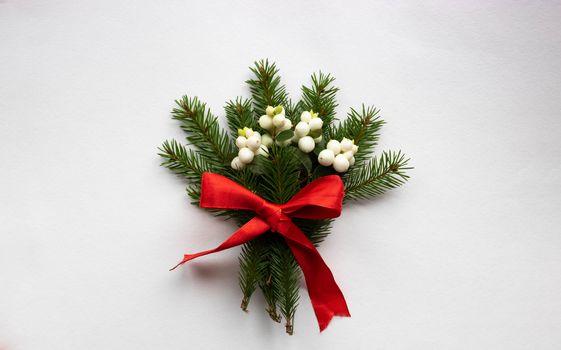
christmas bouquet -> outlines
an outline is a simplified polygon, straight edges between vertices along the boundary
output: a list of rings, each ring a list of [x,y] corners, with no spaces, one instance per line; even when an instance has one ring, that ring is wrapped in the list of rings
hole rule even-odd
[[[321,331],[326,328],[333,316],[350,316],[345,300],[331,272],[316,248],[328,235],[334,218],[340,215],[343,202],[368,199],[401,185],[407,180],[408,160],[401,152],[387,151],[375,156],[371,155],[377,143],[383,122],[378,115],[379,110],[373,107],[352,108],[346,118],[339,122],[336,117],[336,95],[338,90],[331,75],[320,73],[311,75],[311,85],[302,87],[302,98],[296,102],[289,97],[274,64],[262,59],[252,67],[253,78],[247,81],[252,98],[238,98],[226,103],[225,112],[229,131],[224,131],[216,118],[198,98],[185,96],[176,101],[177,105],[172,114],[186,133],[187,146],[174,140],[164,142],[159,154],[163,159],[162,165],[188,180],[187,193],[193,203],[219,216],[234,220],[239,228],[235,233],[215,249],[186,255],[176,267],[199,256],[242,245],[239,261],[239,284],[243,295],[241,309],[247,311],[253,293],[259,288],[267,303],[266,311],[272,320],[279,322],[284,318],[287,333],[292,335],[296,309],[298,304],[300,281],[303,275]]]

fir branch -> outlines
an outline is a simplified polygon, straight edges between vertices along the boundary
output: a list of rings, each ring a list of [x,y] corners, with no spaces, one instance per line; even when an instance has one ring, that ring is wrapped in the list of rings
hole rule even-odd
[[[250,88],[254,105],[254,113],[257,118],[265,113],[266,107],[269,106],[285,105],[288,97],[286,91],[285,86],[281,84],[280,76],[278,74],[278,70],[273,62],[270,64],[268,60],[261,60],[255,63],[255,67],[250,67],[250,70],[255,74],[255,79],[251,79],[246,81]]]
[[[336,95],[339,89],[331,84],[336,79],[329,74],[325,74],[320,71],[319,73],[315,73],[311,75],[312,83],[311,87],[302,86],[302,104],[303,110],[312,110],[318,113],[318,115],[323,121],[324,129],[328,127],[335,118],[335,110],[338,105],[336,101]]]
[[[265,248],[262,261],[264,268],[261,270],[262,274],[258,282],[258,284],[262,292],[267,305],[266,310],[273,321],[278,322],[282,321],[277,309],[277,293],[275,293],[275,289],[276,285],[274,284],[271,266],[271,247],[273,243],[279,237],[275,237],[269,232],[255,240]]]
[[[406,182],[409,177],[406,173],[406,171],[413,168],[408,167],[408,159],[400,152],[389,151],[383,153],[379,158],[375,157],[363,166],[355,168],[351,171],[343,178],[345,185],[345,200],[367,199],[383,193],[388,190],[400,186]]]
[[[261,176],[258,193],[265,199],[271,202],[280,204],[285,203],[297,193],[300,189],[300,184],[299,180],[300,172],[300,164],[293,151],[288,147],[281,147],[273,144],[270,150],[269,157],[264,158],[262,163],[264,172]]]
[[[263,274],[263,270],[267,267],[264,261],[265,248],[259,240],[253,240],[243,245],[239,258],[240,271],[239,272],[239,284],[243,294],[243,299],[241,305],[242,310],[246,311],[251,297],[257,287],[259,281]]]
[[[200,184],[191,184],[187,186],[186,190],[188,195],[191,199],[191,204],[198,206],[199,206],[201,194],[201,188]]]
[[[363,162],[367,160],[377,144],[380,136],[380,129],[385,123],[378,115],[380,110],[373,107],[367,107],[363,104],[360,112],[352,108],[348,114],[347,118],[336,127],[331,127],[329,131],[330,139],[335,139],[340,141],[344,137],[354,140],[355,144],[359,147],[358,151],[355,155],[356,162],[354,168],[362,167]]]
[[[258,175],[251,170],[250,166],[240,170],[235,170],[229,167],[221,174],[236,182],[253,192],[256,192],[260,183],[260,180]],[[255,161],[263,156],[258,156],[254,158],[254,163]]]
[[[198,148],[198,153],[209,163],[217,167],[229,167],[229,163],[233,157],[234,149],[231,141],[228,136],[221,128],[215,116],[206,108],[206,104],[201,102],[197,97],[190,98],[184,95],[181,100],[175,100],[178,107],[173,109],[172,114],[173,119],[181,121],[181,127],[187,134],[187,140],[194,146]]]
[[[279,306],[280,311],[286,321],[286,331],[289,335],[293,335],[294,318],[299,299],[300,269],[292,253],[284,240],[278,239],[272,247],[271,252],[271,263],[270,265],[273,278],[273,287]]]
[[[203,172],[212,170],[212,166],[196,152],[182,145],[174,139],[164,142],[161,148],[159,148],[160,152],[157,154],[165,160],[160,164],[171,170],[178,175],[185,177],[189,181],[196,184],[200,184],[201,179]]]
[[[330,232],[331,226],[333,219],[316,220],[295,218],[291,220],[304,232],[304,233],[313,244],[317,247],[327,236]]]
[[[297,101],[299,102],[295,103],[290,99],[287,99],[284,106],[285,110],[286,118],[290,119],[294,126],[300,121],[300,117],[301,113],[305,110],[303,106],[302,101]]]
[[[245,127],[255,129],[257,125],[257,121],[253,112],[252,106],[253,102],[249,99],[244,99],[239,97],[234,101],[230,101],[226,104],[225,108],[226,116],[229,128],[233,139],[236,139],[238,136],[238,129],[242,129]]]

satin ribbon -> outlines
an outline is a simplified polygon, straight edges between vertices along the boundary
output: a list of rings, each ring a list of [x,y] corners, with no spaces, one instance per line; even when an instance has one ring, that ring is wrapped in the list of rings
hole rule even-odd
[[[321,177],[307,185],[285,204],[274,204],[267,201],[240,185],[220,175],[209,172],[205,172],[202,177],[200,207],[204,208],[249,210],[255,212],[256,216],[240,228],[217,248],[193,254],[186,254],[181,262],[171,269],[172,270],[184,263],[195,258],[243,244],[269,231],[277,232],[284,237],[303,273],[312,305],[318,321],[320,331],[324,330],[334,316],[350,316],[346,302],[342,293],[335,281],[331,271],[307,236],[292,222],[290,218],[321,219],[334,218],[339,216],[341,212],[344,193],[344,186],[339,176],[333,175]]]

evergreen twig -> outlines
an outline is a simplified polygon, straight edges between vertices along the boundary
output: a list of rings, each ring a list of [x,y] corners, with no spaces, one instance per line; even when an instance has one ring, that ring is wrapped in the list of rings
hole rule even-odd
[[[336,79],[329,74],[325,74],[320,71],[319,73],[315,73],[311,75],[312,87],[302,86],[302,110],[312,110],[317,113],[319,117],[323,120],[323,125],[325,130],[330,125],[335,118],[335,110],[338,105],[336,101],[336,95],[339,89],[331,84]]]
[[[344,137],[354,140],[356,145],[359,147],[358,151],[355,155],[356,162],[354,168],[360,168],[364,161],[369,159],[370,155],[373,151],[379,140],[381,127],[386,123],[378,116],[380,110],[373,107],[367,107],[363,104],[360,112],[352,108],[348,114],[347,118],[336,127],[331,127],[329,131],[330,139],[340,140]]]
[[[271,63],[267,60],[261,60],[254,63],[255,67],[250,67],[250,70],[255,74],[255,79],[251,79],[246,81],[250,88],[254,104],[254,112],[257,118],[265,113],[266,106],[271,106],[284,105],[288,98],[285,87],[281,83],[275,63]]]
[[[277,239],[272,247],[271,261],[270,265],[274,283],[274,289],[279,306],[280,311],[286,322],[286,331],[289,335],[293,335],[294,318],[299,299],[300,269],[293,255],[285,241],[281,239]]]
[[[198,149],[198,153],[210,164],[215,166],[224,168],[228,166],[233,156],[234,149],[231,141],[227,134],[221,129],[216,117],[206,108],[206,104],[201,102],[197,97],[189,98],[188,96],[184,96],[175,102],[179,107],[172,110],[172,118],[181,122],[181,127],[187,134],[187,139],[192,145]]]
[[[238,129],[242,129],[246,127],[253,129],[255,129],[257,125],[257,121],[254,115],[252,106],[253,104],[250,99],[244,99],[239,97],[234,101],[228,101],[225,107],[226,116],[231,135],[234,140],[238,137]]]
[[[348,173],[344,178],[345,188],[345,199],[367,199],[383,193],[388,190],[403,185],[409,177],[405,172],[412,168],[407,166],[409,159],[406,159],[404,154],[399,151],[388,151],[382,153],[379,157],[375,157],[362,167],[355,168]]]
[[[161,164],[177,174],[184,177],[189,181],[193,183],[200,184],[201,179],[203,172],[213,170],[212,166],[207,162],[196,152],[182,145],[175,140],[170,140],[164,142],[161,148],[159,148],[160,152],[158,155],[165,159]]]

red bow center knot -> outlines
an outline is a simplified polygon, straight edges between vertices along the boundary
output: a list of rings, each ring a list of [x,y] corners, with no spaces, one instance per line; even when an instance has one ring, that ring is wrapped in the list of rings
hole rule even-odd
[[[256,212],[260,218],[267,222],[272,232],[279,232],[279,225],[283,222],[292,221],[283,211],[282,206],[263,200],[262,206]]]
[[[350,316],[344,297],[328,267],[317,250],[300,228],[292,222],[291,218],[318,219],[325,219],[338,217],[341,212],[344,193],[344,186],[339,176],[333,175],[322,177],[308,184],[287,202],[283,204],[270,203],[244,187],[220,175],[209,172],[205,172],[202,177],[200,207],[205,208],[249,210],[258,214],[241,227],[225,241],[214,249],[192,254],[186,254],[181,262],[175,266],[172,270],[184,263],[197,257],[227,249],[247,242],[269,231],[276,232],[284,237],[303,273],[312,305],[318,321],[320,331],[324,330],[334,316]]]

